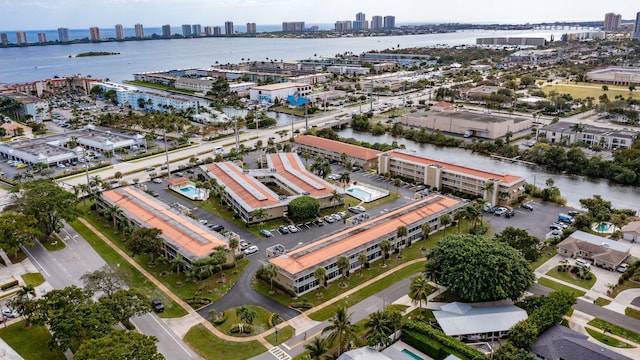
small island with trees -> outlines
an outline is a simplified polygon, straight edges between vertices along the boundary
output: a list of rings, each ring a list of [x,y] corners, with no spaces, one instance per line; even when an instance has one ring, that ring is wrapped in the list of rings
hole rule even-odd
[[[101,56],[118,55],[121,53],[117,52],[107,52],[99,51],[101,52],[96,52],[90,51],[92,52],[85,52],[77,54],[75,57],[82,57]],[[69,57],[71,58],[72,56],[70,55]]]

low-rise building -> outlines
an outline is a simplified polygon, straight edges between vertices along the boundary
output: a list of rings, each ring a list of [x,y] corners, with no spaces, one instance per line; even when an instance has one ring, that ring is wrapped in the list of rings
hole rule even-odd
[[[486,304],[482,306],[458,302],[454,302],[440,306],[441,310],[433,311],[433,315],[444,333],[449,336],[465,341],[494,340],[498,340],[504,338],[512,327],[519,322],[528,319],[526,311],[514,305],[500,305]]]
[[[594,70],[586,73],[586,78],[593,82],[608,84],[625,86],[634,85],[640,85],[640,68],[630,67],[607,67],[600,69]]]
[[[251,100],[259,102],[263,102],[274,103],[280,101],[282,102],[286,100],[288,96],[298,96],[303,97],[307,96],[311,93],[312,87],[311,85],[303,83],[296,83],[287,82],[283,83],[279,83],[254,87],[249,90]]]
[[[589,341],[590,336],[578,332],[562,325],[554,324],[539,335],[535,342],[531,351],[539,360],[556,360],[560,359],[567,360],[632,360],[630,358],[613,351],[607,346],[595,341]]]
[[[495,205],[506,205],[517,201],[520,196],[524,194],[525,180],[519,176],[482,170],[432,159],[420,156],[400,150],[392,150],[378,155],[378,174],[388,174],[392,177],[400,177],[409,179],[426,185],[433,189],[455,191],[482,198]]]
[[[638,135],[638,131],[630,129],[616,129],[600,127],[586,124],[579,124],[578,128],[575,123],[562,122],[558,122],[537,129],[537,135],[538,139],[543,138],[549,143],[554,144],[559,144],[568,146],[577,142],[583,142],[590,146],[599,145],[606,150],[613,150],[619,148],[630,148]]]
[[[629,257],[630,253],[631,245],[598,236],[581,231],[576,231],[557,245],[557,251],[559,255],[567,257],[587,259],[593,261],[593,265],[611,270],[615,269]]]
[[[633,221],[626,225],[621,228],[622,235],[623,239],[633,242],[640,242],[640,221]]]
[[[342,256],[346,256],[350,262],[349,272],[360,268],[365,265],[358,262],[358,254],[365,253],[369,262],[374,262],[382,259],[383,255],[379,245],[383,240],[388,240],[392,245],[392,249],[401,249],[423,238],[422,225],[428,223],[432,229],[428,233],[433,233],[441,228],[440,217],[446,214],[452,215],[456,210],[466,205],[463,201],[440,195],[435,194],[425,198],[388,212],[370,220],[296,248],[276,257],[272,257],[266,261],[278,267],[278,274],[273,280],[285,289],[299,296],[318,288],[321,284],[314,276],[315,269],[323,266],[326,270],[326,281],[330,282],[341,278],[341,272],[337,265],[337,259]],[[406,226],[408,235],[403,238],[397,238],[397,229],[401,226]]]
[[[484,85],[474,88],[470,89],[465,92],[461,92],[461,97],[473,100],[482,100],[487,97],[493,94],[497,94],[499,90],[507,89],[500,86],[492,86]]]
[[[129,106],[133,109],[147,111],[156,111],[163,112],[176,111],[192,109],[194,114],[199,114],[199,102],[197,98],[178,95],[167,95],[153,92],[141,91],[137,88],[125,85],[108,82],[95,83],[104,91],[112,90],[116,92],[116,98],[119,104],[123,106]]]
[[[355,166],[361,167],[365,169],[370,169],[376,167],[380,151],[337,141],[309,135],[295,137],[295,142],[298,153],[308,153],[315,157],[320,156],[332,161],[343,161],[342,154],[346,154],[346,162],[350,162]]]
[[[13,115],[19,118],[25,119],[29,117],[36,122],[41,122],[51,119],[49,109],[49,105],[48,101],[38,98],[38,97],[19,92],[0,92],[0,98],[4,98],[13,101],[18,105],[15,109]]]

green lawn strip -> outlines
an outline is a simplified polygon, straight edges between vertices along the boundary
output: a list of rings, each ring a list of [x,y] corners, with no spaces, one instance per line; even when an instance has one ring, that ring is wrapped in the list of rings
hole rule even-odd
[[[547,245],[542,249],[542,252],[541,257],[537,260],[531,263],[530,264],[529,266],[531,270],[535,270],[536,269],[545,263],[554,256],[557,252],[556,247]]]
[[[611,294],[611,297],[614,298],[621,292],[630,289],[636,288],[640,288],[640,283],[638,283],[628,280],[626,280],[621,284],[616,285]]]
[[[636,319],[640,320],[640,311],[629,307],[628,307],[626,308],[625,309],[625,315]]]
[[[7,293],[0,297],[0,300],[3,300],[11,297],[17,294],[21,291],[21,289],[17,289],[17,290],[12,291],[8,293]]]
[[[610,304],[611,302],[610,300],[600,297],[598,297],[595,302],[596,305],[601,306],[605,306]],[[628,314],[627,316],[629,316]]]
[[[406,315],[407,318],[416,321],[422,321],[426,323],[432,323],[436,321],[436,320],[433,314],[433,310],[424,308],[425,304],[423,302],[423,307],[421,312],[419,308],[414,309]]]
[[[231,342],[222,340],[214,335],[202,325],[196,325],[190,329],[184,337],[184,341],[192,347],[198,354],[206,359],[215,360],[242,360],[251,358],[267,351],[267,349],[257,341],[243,342]]]
[[[545,286],[554,290],[564,290],[570,293],[576,297],[581,297],[585,295],[585,292],[559,283],[549,279],[545,278],[540,278],[539,280],[538,278],[538,283],[543,286]]]
[[[79,233],[108,264],[115,265],[124,275],[129,286],[140,291],[152,299],[158,299],[162,301],[166,310],[158,315],[166,318],[181,317],[188,313],[167,295],[157,287],[140,272],[108,245],[101,240],[98,236],[81,223],[77,219],[69,224]]]
[[[230,329],[237,326],[238,324],[243,323],[238,317],[236,313],[236,308],[232,308],[225,311],[226,319],[224,323],[217,325],[213,325],[223,333],[233,336],[244,337],[259,334],[269,329],[269,319],[272,313],[260,306],[246,305],[247,309],[253,310],[258,314],[251,324],[252,330],[251,334],[236,333],[234,334],[230,332]]]
[[[372,295],[405,278],[423,270],[424,266],[424,263],[420,262],[391,273],[380,280],[352,294],[347,298],[343,299],[313,313],[309,317],[312,319],[318,321],[322,321],[326,320],[333,315],[339,306],[349,306],[357,303]],[[337,288],[341,293],[343,289],[340,289],[337,284],[332,284],[330,287]],[[336,296],[327,296],[325,293],[325,299],[330,299]]]
[[[601,319],[596,318],[587,323],[590,325],[606,331],[614,335],[627,339],[636,343],[640,343],[640,334],[608,322]]]
[[[606,335],[598,331],[596,331],[590,328],[585,328],[589,335],[598,341],[609,346],[620,348],[634,348],[636,347],[626,343],[618,340],[612,337]]]
[[[0,329],[0,337],[20,355],[26,360],[40,360],[44,359],[51,360],[65,360],[66,358],[63,353],[58,350],[49,350],[48,344],[51,338],[50,332],[43,326],[32,326],[24,329],[24,319],[7,327]]]
[[[291,326],[287,326],[283,328],[278,328],[277,341],[276,340],[276,333],[274,332],[269,335],[265,336],[265,339],[271,344],[275,346],[280,344],[290,339],[295,335],[295,329]]]
[[[595,283],[597,279],[593,273],[591,280],[585,280],[574,278],[569,271],[563,272],[558,271],[558,267],[554,267],[554,268],[547,272],[546,275],[550,276],[555,278],[572,284],[586,289],[590,289]]]
[[[60,238],[58,234],[54,234],[55,238],[57,239],[52,242],[46,241],[40,241],[40,242],[47,251],[57,251],[66,248],[66,245],[64,241]]]
[[[22,275],[21,275],[24,281],[27,285],[37,286],[43,283],[44,281],[44,276],[40,273],[27,273]]]

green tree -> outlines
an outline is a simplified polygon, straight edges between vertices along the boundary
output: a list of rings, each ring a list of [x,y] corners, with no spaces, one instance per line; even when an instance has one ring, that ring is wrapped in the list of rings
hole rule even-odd
[[[385,259],[387,259],[389,252],[391,248],[391,244],[389,240],[388,239],[384,239],[378,245],[383,255],[382,264],[384,267],[384,263]]]
[[[53,233],[60,231],[63,225],[63,221],[69,222],[74,220],[80,213],[78,209],[78,199],[73,193],[67,192],[50,179],[39,179],[34,181],[21,184],[14,188],[14,204],[7,206],[6,210],[20,213],[36,221],[35,227],[46,239],[50,239]]]
[[[121,274],[115,271],[107,264],[99,269],[92,272],[87,272],[81,276],[80,280],[84,284],[84,288],[92,292],[103,292],[108,298],[120,289],[126,287],[126,283],[122,277]]]
[[[439,220],[440,226],[446,229],[446,227],[452,223],[452,219],[450,214],[444,214],[442,215],[441,215]]]
[[[363,271],[361,270],[368,266],[369,263],[368,258],[366,251],[364,251],[358,254],[358,263],[361,265],[359,269],[361,273]]]
[[[540,240],[536,236],[529,235],[527,231],[509,226],[500,233],[495,235],[495,240],[505,243],[517,250],[523,255],[526,260],[533,262],[537,260],[541,256],[541,252],[539,248],[540,244]]]
[[[241,306],[236,308],[236,316],[242,321],[248,324],[252,324],[254,320],[257,316],[258,315],[256,311],[246,306]]]
[[[534,324],[529,321],[524,320],[517,323],[509,330],[508,335],[509,340],[515,347],[530,351],[538,335],[538,331]]]
[[[289,203],[288,211],[289,217],[297,219],[306,219],[311,218],[317,216],[320,208],[320,204],[318,200],[310,196],[301,196],[294,199]]]
[[[151,261],[153,261],[154,254],[158,253],[162,247],[162,240],[159,236],[163,232],[159,229],[155,228],[148,228],[142,227],[135,230],[129,239],[126,243],[127,248],[132,252],[132,256],[136,256],[145,253],[151,255]]]
[[[498,360],[537,360],[538,358],[527,350],[521,349],[514,346],[510,342],[506,342],[498,348],[498,350],[493,354],[493,359]]]
[[[329,319],[330,324],[322,330],[322,333],[328,333],[327,340],[330,344],[338,344],[338,355],[342,354],[343,352],[347,350],[346,346],[351,340],[355,340],[357,338],[356,327],[351,322],[350,317],[345,306],[340,306],[336,311]]]
[[[388,319],[383,311],[377,311],[370,314],[365,323],[367,345],[374,347],[379,346],[386,347],[392,343],[390,335],[393,331],[389,323]]]
[[[109,295],[99,298],[99,302],[112,312],[115,319],[129,328],[129,318],[136,316],[140,316],[150,311],[149,302],[150,300],[142,293],[135,289],[124,290],[123,288]]]
[[[273,289],[273,280],[278,274],[278,268],[273,264],[269,263],[265,265],[263,265],[263,271],[264,275],[268,278],[270,282],[270,287],[272,291]]]
[[[424,301],[426,307],[426,305],[428,296],[431,291],[431,287],[428,283],[427,278],[421,273],[412,278],[410,285],[409,296],[412,300],[412,303],[418,303],[419,307],[419,313],[422,317],[422,302]]]
[[[17,256],[17,254],[21,246],[34,246],[34,239],[37,234],[37,232],[34,227],[36,224],[36,220],[32,217],[11,211],[6,211],[1,213],[0,214],[0,247],[8,254],[13,257]]]
[[[333,358],[328,353],[330,349],[325,339],[319,336],[316,336],[309,342],[304,345],[304,347],[309,353],[310,360],[327,360]]]
[[[399,188],[402,184],[402,179],[398,178],[395,178],[393,182],[393,183],[396,188],[396,193],[399,194]]]
[[[437,243],[430,253],[425,266],[425,270],[433,275],[436,282],[448,287],[451,292],[463,299],[471,302],[500,300],[507,298],[514,300],[518,299],[526,290],[532,286],[535,278],[526,260],[517,251],[506,244],[479,236],[469,235],[451,235]]]
[[[408,231],[406,226],[399,226],[397,229],[395,239],[395,243],[394,248],[396,253],[400,253],[401,251],[400,238],[404,238],[408,235]]]
[[[337,258],[336,264],[337,266],[340,271],[342,277],[345,279],[349,277],[349,269],[351,265],[350,262],[349,258],[346,256],[341,256]]]
[[[340,172],[340,176],[339,180],[343,185],[343,190],[349,184],[351,180],[350,177],[350,173],[346,171],[341,173]]]
[[[326,283],[326,279],[327,273],[326,269],[324,267],[320,266],[315,269],[313,275],[314,273],[314,277],[318,282],[318,286],[321,287],[319,286],[325,287]]]
[[[130,332],[119,330],[114,330],[110,334],[94,339],[90,339],[82,343],[74,354],[74,360],[118,359],[158,360],[165,359],[163,355],[159,353],[156,344],[158,340],[155,336],[149,336],[136,332]]]

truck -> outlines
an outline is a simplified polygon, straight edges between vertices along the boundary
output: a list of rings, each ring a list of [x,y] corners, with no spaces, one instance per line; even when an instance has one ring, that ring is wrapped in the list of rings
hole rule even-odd
[[[473,130],[466,130],[463,136],[465,137],[463,138],[469,138],[473,136]]]
[[[568,214],[560,213],[558,216],[558,221],[564,223],[571,224],[573,221],[573,217],[569,216]]]

